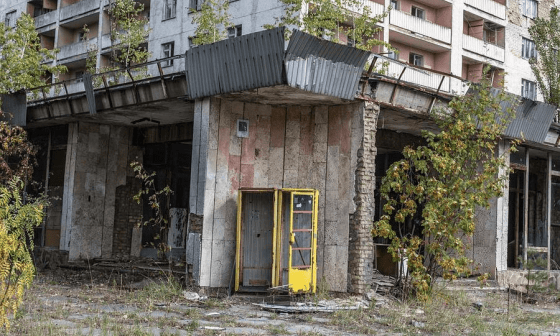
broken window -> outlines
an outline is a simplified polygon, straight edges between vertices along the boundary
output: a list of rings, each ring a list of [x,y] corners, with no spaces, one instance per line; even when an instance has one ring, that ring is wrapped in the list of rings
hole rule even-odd
[[[536,84],[535,82],[524,79],[522,79],[522,84],[521,95],[524,99],[525,98],[533,100],[536,100]]]
[[[522,40],[522,58],[526,59],[535,58],[537,57],[537,54],[534,41],[531,40],[523,37]]]
[[[16,13],[18,13],[14,10],[6,14],[5,19],[5,25],[8,27],[14,27],[16,22]]]
[[[391,7],[395,10],[400,10],[399,2],[396,0],[391,0]]]
[[[421,8],[413,6],[412,5],[411,11],[411,15],[421,19],[424,20],[425,20],[425,10]]]
[[[228,29],[228,38],[232,38],[237,37],[242,35],[242,25],[236,25],[238,26],[230,27]]]
[[[416,54],[411,52],[409,55],[409,63],[418,66],[423,66],[424,64],[424,58],[422,55]]]
[[[521,10],[522,14],[530,18],[535,18],[538,16],[537,12],[538,6],[538,2],[535,0],[521,0],[520,2]]]

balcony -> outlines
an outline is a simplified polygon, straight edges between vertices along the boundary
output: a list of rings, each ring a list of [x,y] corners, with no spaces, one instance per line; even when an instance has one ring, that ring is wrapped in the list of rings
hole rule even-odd
[[[390,13],[390,24],[410,31],[417,34],[439,41],[449,44],[451,43],[451,29],[430,22],[405,13],[398,10],[392,10]]]
[[[58,11],[55,10],[41,15],[34,18],[35,22],[35,28],[38,29],[47,26],[56,22],[56,16],[58,12]]]
[[[99,1],[83,0],[79,2],[65,7],[60,9],[60,21],[63,21],[95,10],[99,8]]]
[[[450,92],[450,78],[430,71],[429,69],[423,70],[413,68],[409,68],[404,71],[401,78],[401,81],[412,83],[421,86],[437,90],[440,85],[442,78],[444,78],[443,82],[441,86],[440,90],[444,92]],[[388,69],[388,76],[394,78],[398,79],[400,75],[405,67],[406,66],[399,62],[390,62]]]
[[[372,16],[383,14],[384,10],[384,6],[378,3],[374,2],[370,0],[358,0],[359,4],[358,6],[350,6],[346,7],[348,10],[357,14],[361,14],[363,13],[363,9],[364,7],[368,7],[371,15]]]
[[[66,45],[60,47],[60,51],[57,56],[60,60],[85,54],[88,52],[88,45],[97,45],[97,38],[92,38],[86,42],[84,41]]]
[[[463,34],[463,49],[474,53],[500,62],[504,62],[505,58],[505,52],[504,48],[498,46],[468,35]]]
[[[499,18],[505,20],[506,18],[506,7],[499,3],[492,0],[465,0],[465,4],[466,4],[481,11]]]

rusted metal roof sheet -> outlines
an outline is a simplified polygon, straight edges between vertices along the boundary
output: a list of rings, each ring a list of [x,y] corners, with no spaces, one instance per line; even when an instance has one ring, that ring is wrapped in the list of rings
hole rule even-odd
[[[3,116],[2,119],[13,125],[18,126],[26,126],[27,105],[25,92],[18,92],[10,94],[2,95],[1,99],[2,103],[1,109],[5,114],[9,114]]]
[[[283,75],[284,41],[284,27],[267,30],[192,48],[186,52],[185,67],[189,97],[193,99],[231,92],[235,92],[276,85],[284,84]]]
[[[515,110],[515,117],[505,130],[504,135],[508,137],[527,140],[538,143],[543,143],[549,130],[556,112],[556,107],[542,102],[534,101],[509,93],[510,99],[499,103],[503,111],[512,107],[512,104],[517,103]],[[491,92],[493,96],[497,96],[501,90],[492,87]],[[477,88],[474,87],[470,87],[467,94],[473,93]]]
[[[532,142],[543,143],[549,130],[556,112],[556,107],[545,103],[533,101],[528,99],[521,99],[520,103],[515,110],[515,118],[506,129],[505,134],[507,136],[515,138],[523,138]],[[506,102],[502,102],[502,107],[505,108],[509,104]]]
[[[359,83],[360,77],[370,53],[362,50],[320,39],[297,30],[293,31],[286,51],[284,53],[284,32],[285,28],[281,27],[193,48],[185,53],[186,76],[188,84],[188,96],[192,99],[277,85],[284,84],[303,90],[344,99],[354,99]]]
[[[359,49],[320,39],[294,29],[285,56],[285,62],[288,85],[304,90],[350,100],[354,98],[358,88],[360,77],[370,53]]]

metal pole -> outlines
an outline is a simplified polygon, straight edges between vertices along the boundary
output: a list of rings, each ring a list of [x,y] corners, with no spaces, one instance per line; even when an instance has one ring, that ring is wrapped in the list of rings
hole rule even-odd
[[[526,157],[526,166],[524,186],[524,231],[523,254],[523,258],[524,262],[527,262],[528,234],[528,230],[529,210],[529,177],[530,167],[529,163],[530,157],[529,152],[529,148],[525,148],[526,152],[525,151]]]

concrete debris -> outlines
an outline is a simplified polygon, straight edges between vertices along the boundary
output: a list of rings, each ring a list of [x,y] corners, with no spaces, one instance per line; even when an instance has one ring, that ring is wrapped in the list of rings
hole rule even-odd
[[[201,296],[197,293],[193,292],[183,291],[183,295],[186,300],[191,301],[203,301],[207,299],[207,297],[205,296]]]
[[[374,292],[376,292],[384,294],[388,294],[392,289],[395,286],[396,280],[394,277],[382,275],[381,273],[377,272],[376,271],[373,275],[373,281]]]
[[[226,328],[210,326],[202,326],[204,327],[200,327],[200,329],[209,330],[221,331],[226,330]]]
[[[260,304],[254,303],[252,304],[260,307],[265,310],[277,313],[316,313],[318,312],[329,313],[342,310],[355,310],[369,307],[368,303],[362,300],[322,300],[316,303],[314,302],[296,303],[293,305],[277,305],[264,303]]]

